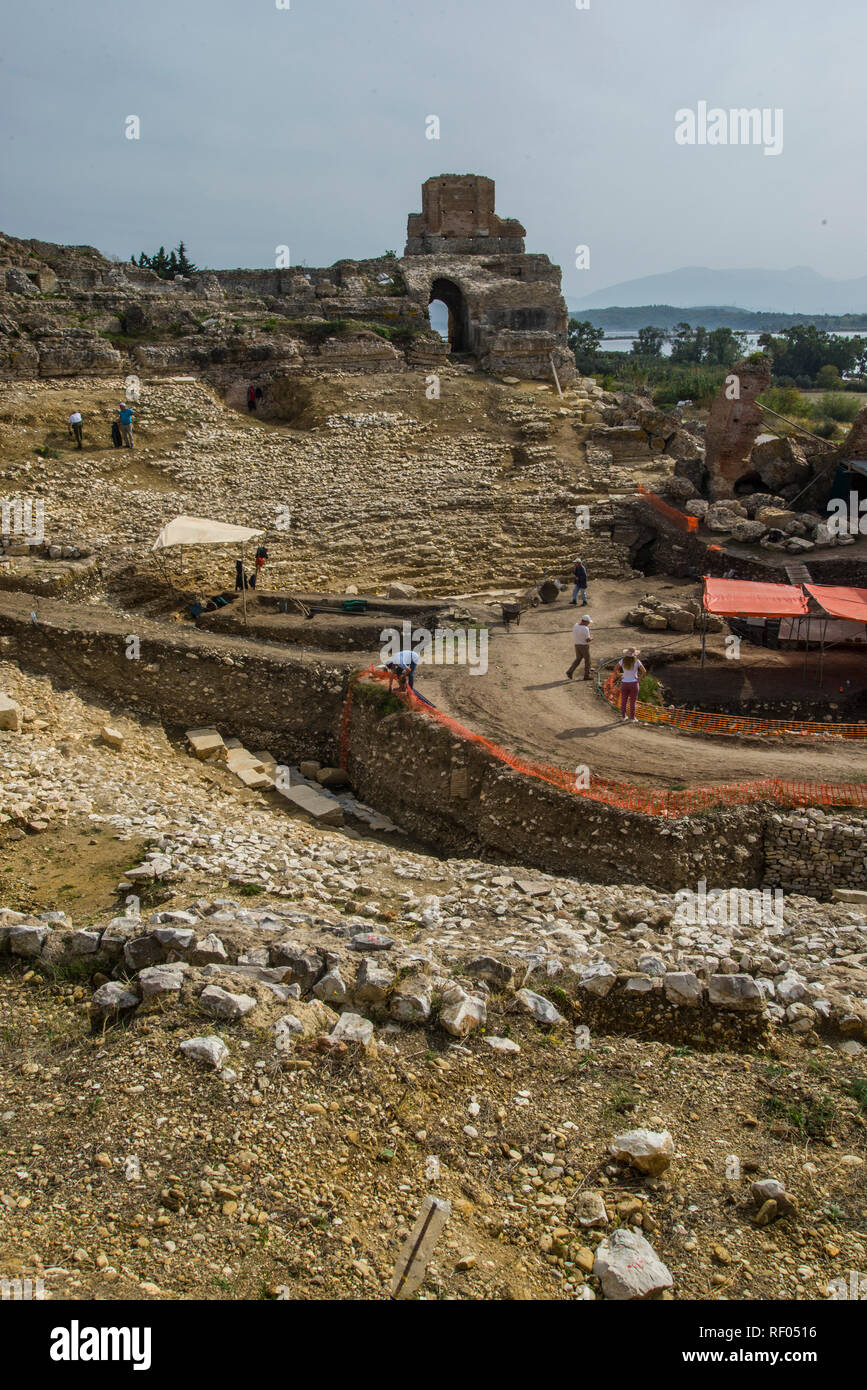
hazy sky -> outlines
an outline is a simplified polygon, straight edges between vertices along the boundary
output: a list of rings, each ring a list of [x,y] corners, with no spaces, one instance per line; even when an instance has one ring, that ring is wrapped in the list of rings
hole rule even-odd
[[[281,11],[273,0],[31,1],[6,10],[0,61],[0,228],[13,235],[92,245],[123,257],[185,239],[194,261],[214,267],[274,265],[274,246],[289,244],[293,263],[317,265],[404,249],[407,213],[420,209],[421,181],[439,172],[480,172],[497,180],[497,210],[526,224],[528,250],[546,252],[564,268],[564,292],[576,298],[613,282],[688,265],[783,268],[800,263],[837,278],[864,274],[867,231],[863,58],[867,33],[864,0],[590,0],[584,11],[571,0],[293,0]],[[783,108],[783,153],[765,156],[761,146],[686,146],[675,143],[675,112],[704,101],[711,107]],[[590,246],[590,269],[575,269],[575,247]],[[140,117],[141,139],[125,139],[125,119]],[[426,117],[439,116],[441,139],[426,139]]]

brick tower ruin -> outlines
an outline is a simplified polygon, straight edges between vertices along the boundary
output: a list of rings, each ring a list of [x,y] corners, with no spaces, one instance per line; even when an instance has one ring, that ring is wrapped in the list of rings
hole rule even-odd
[[[422,187],[422,212],[410,214],[401,268],[410,297],[426,310],[433,300],[443,300],[449,311],[449,338],[452,351],[470,353],[488,370],[550,380],[552,359],[562,382],[575,376],[574,360],[567,343],[568,312],[561,291],[561,270],[543,254],[525,254],[525,229],[517,220],[502,218],[495,213],[495,181],[478,175],[443,175],[429,179]]]

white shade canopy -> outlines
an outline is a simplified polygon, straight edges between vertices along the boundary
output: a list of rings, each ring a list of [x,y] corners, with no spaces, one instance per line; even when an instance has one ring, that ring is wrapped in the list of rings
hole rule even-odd
[[[264,528],[253,529],[219,522],[206,518],[182,515],[167,524],[161,531],[152,549],[159,550],[178,545],[184,546],[235,543],[244,543],[264,534]]]

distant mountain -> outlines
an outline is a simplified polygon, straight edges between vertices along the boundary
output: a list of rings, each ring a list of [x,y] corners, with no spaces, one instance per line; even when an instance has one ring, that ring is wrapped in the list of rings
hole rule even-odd
[[[777,333],[796,324],[812,324],[828,332],[846,331],[864,333],[867,329],[867,314],[829,315],[792,314],[717,306],[696,306],[684,307],[667,304],[646,304],[634,306],[618,306],[595,309],[576,307],[570,308],[570,317],[588,321],[596,328],[602,328],[608,336],[635,334],[643,326],[650,325],[669,332],[680,322],[686,321],[693,327],[703,326],[709,330],[725,326],[735,331],[759,333],[764,332]]]
[[[744,269],[740,270],[716,270],[705,267],[685,267],[676,270],[619,283],[579,299],[567,300],[570,312],[578,313],[593,308],[655,304],[687,308],[700,305],[737,306],[747,309],[798,314],[867,314],[867,275],[851,280],[836,280],[825,277],[808,267],[795,267],[785,270]]]

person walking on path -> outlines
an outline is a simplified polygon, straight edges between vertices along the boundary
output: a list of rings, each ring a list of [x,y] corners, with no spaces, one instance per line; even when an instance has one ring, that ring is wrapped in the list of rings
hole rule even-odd
[[[582,600],[582,606],[587,606],[587,572],[582,560],[579,556],[574,563],[572,574],[573,582],[572,596],[570,602],[572,606],[577,605],[577,599],[580,592]]]
[[[566,673],[571,681],[575,669],[584,661],[584,680],[591,680],[590,653],[590,645],[591,639],[590,626],[592,619],[585,615],[573,626],[573,640],[575,648],[575,659]]]
[[[638,722],[636,714],[636,705],[640,680],[647,670],[640,661],[635,648],[631,648],[626,651],[618,664],[617,670],[621,672],[621,713],[624,722]]]
[[[134,447],[132,426],[133,418],[133,412],[130,406],[126,402],[122,402],[119,409],[118,421],[124,445],[131,449]]]
[[[75,410],[68,418],[68,430],[70,435],[75,438],[77,450],[82,450],[83,446],[83,425],[81,411]]]

